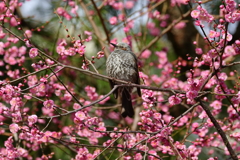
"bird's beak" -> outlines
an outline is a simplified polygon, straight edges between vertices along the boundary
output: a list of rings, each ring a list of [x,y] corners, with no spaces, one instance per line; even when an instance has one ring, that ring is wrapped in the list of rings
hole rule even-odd
[[[115,47],[117,47],[117,45],[113,43],[109,43]]]

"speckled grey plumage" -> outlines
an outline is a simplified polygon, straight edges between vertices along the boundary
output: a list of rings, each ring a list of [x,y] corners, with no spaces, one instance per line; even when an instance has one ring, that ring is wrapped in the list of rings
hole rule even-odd
[[[128,44],[120,42],[117,45],[111,44],[115,46],[115,49],[109,56],[106,63],[106,71],[108,76],[113,78],[122,80],[137,84],[140,84],[140,80],[138,71],[137,58],[133,52],[132,52],[130,47]],[[127,87],[121,88],[123,87],[119,88],[113,93],[115,98],[117,98],[119,94],[120,98],[121,96],[123,110],[122,115],[124,117],[128,116],[133,118],[134,112],[132,105],[131,98],[132,87]],[[110,84],[112,88],[117,83],[110,80]],[[138,95],[141,96],[141,92],[139,88],[137,88]]]

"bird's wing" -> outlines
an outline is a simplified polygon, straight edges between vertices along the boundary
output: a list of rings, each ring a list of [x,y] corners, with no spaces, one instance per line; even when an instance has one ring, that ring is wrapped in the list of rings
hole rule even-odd
[[[140,79],[138,69],[137,72],[137,83],[135,83],[140,85]],[[137,91],[140,98],[141,96],[141,92],[140,88],[137,88]]]
[[[133,52],[129,52],[131,53],[131,56],[132,54],[136,63],[135,66],[133,66],[137,74],[136,78],[137,78],[135,83],[140,85],[140,80],[138,68],[138,62],[137,64],[138,61],[136,56]],[[140,88],[137,88],[137,91],[140,98],[141,96],[141,92]]]

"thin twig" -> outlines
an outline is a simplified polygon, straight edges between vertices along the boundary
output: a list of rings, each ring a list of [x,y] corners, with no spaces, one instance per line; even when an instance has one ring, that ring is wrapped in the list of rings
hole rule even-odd
[[[111,145],[123,136],[123,134],[118,137],[107,146],[92,160],[94,160],[100,155],[104,152],[110,147],[111,147]]]

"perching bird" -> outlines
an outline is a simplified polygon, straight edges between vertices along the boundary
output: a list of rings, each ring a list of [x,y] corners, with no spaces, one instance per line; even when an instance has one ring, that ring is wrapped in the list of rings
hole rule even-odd
[[[113,77],[113,78],[122,80],[137,84],[140,84],[140,80],[138,70],[137,58],[135,54],[132,51],[129,45],[121,42],[116,45],[116,44],[111,43],[115,48],[114,50],[109,56],[106,63],[106,71],[109,77]],[[120,87],[113,92],[114,96],[117,100],[118,96],[120,96],[122,103],[122,115],[124,118],[128,116],[133,118],[134,114],[134,110],[132,106],[131,95],[131,94],[133,87]],[[111,87],[112,88],[113,88],[115,84],[121,84],[110,80],[109,80]],[[141,93],[140,88],[137,88],[138,95],[141,96]]]

